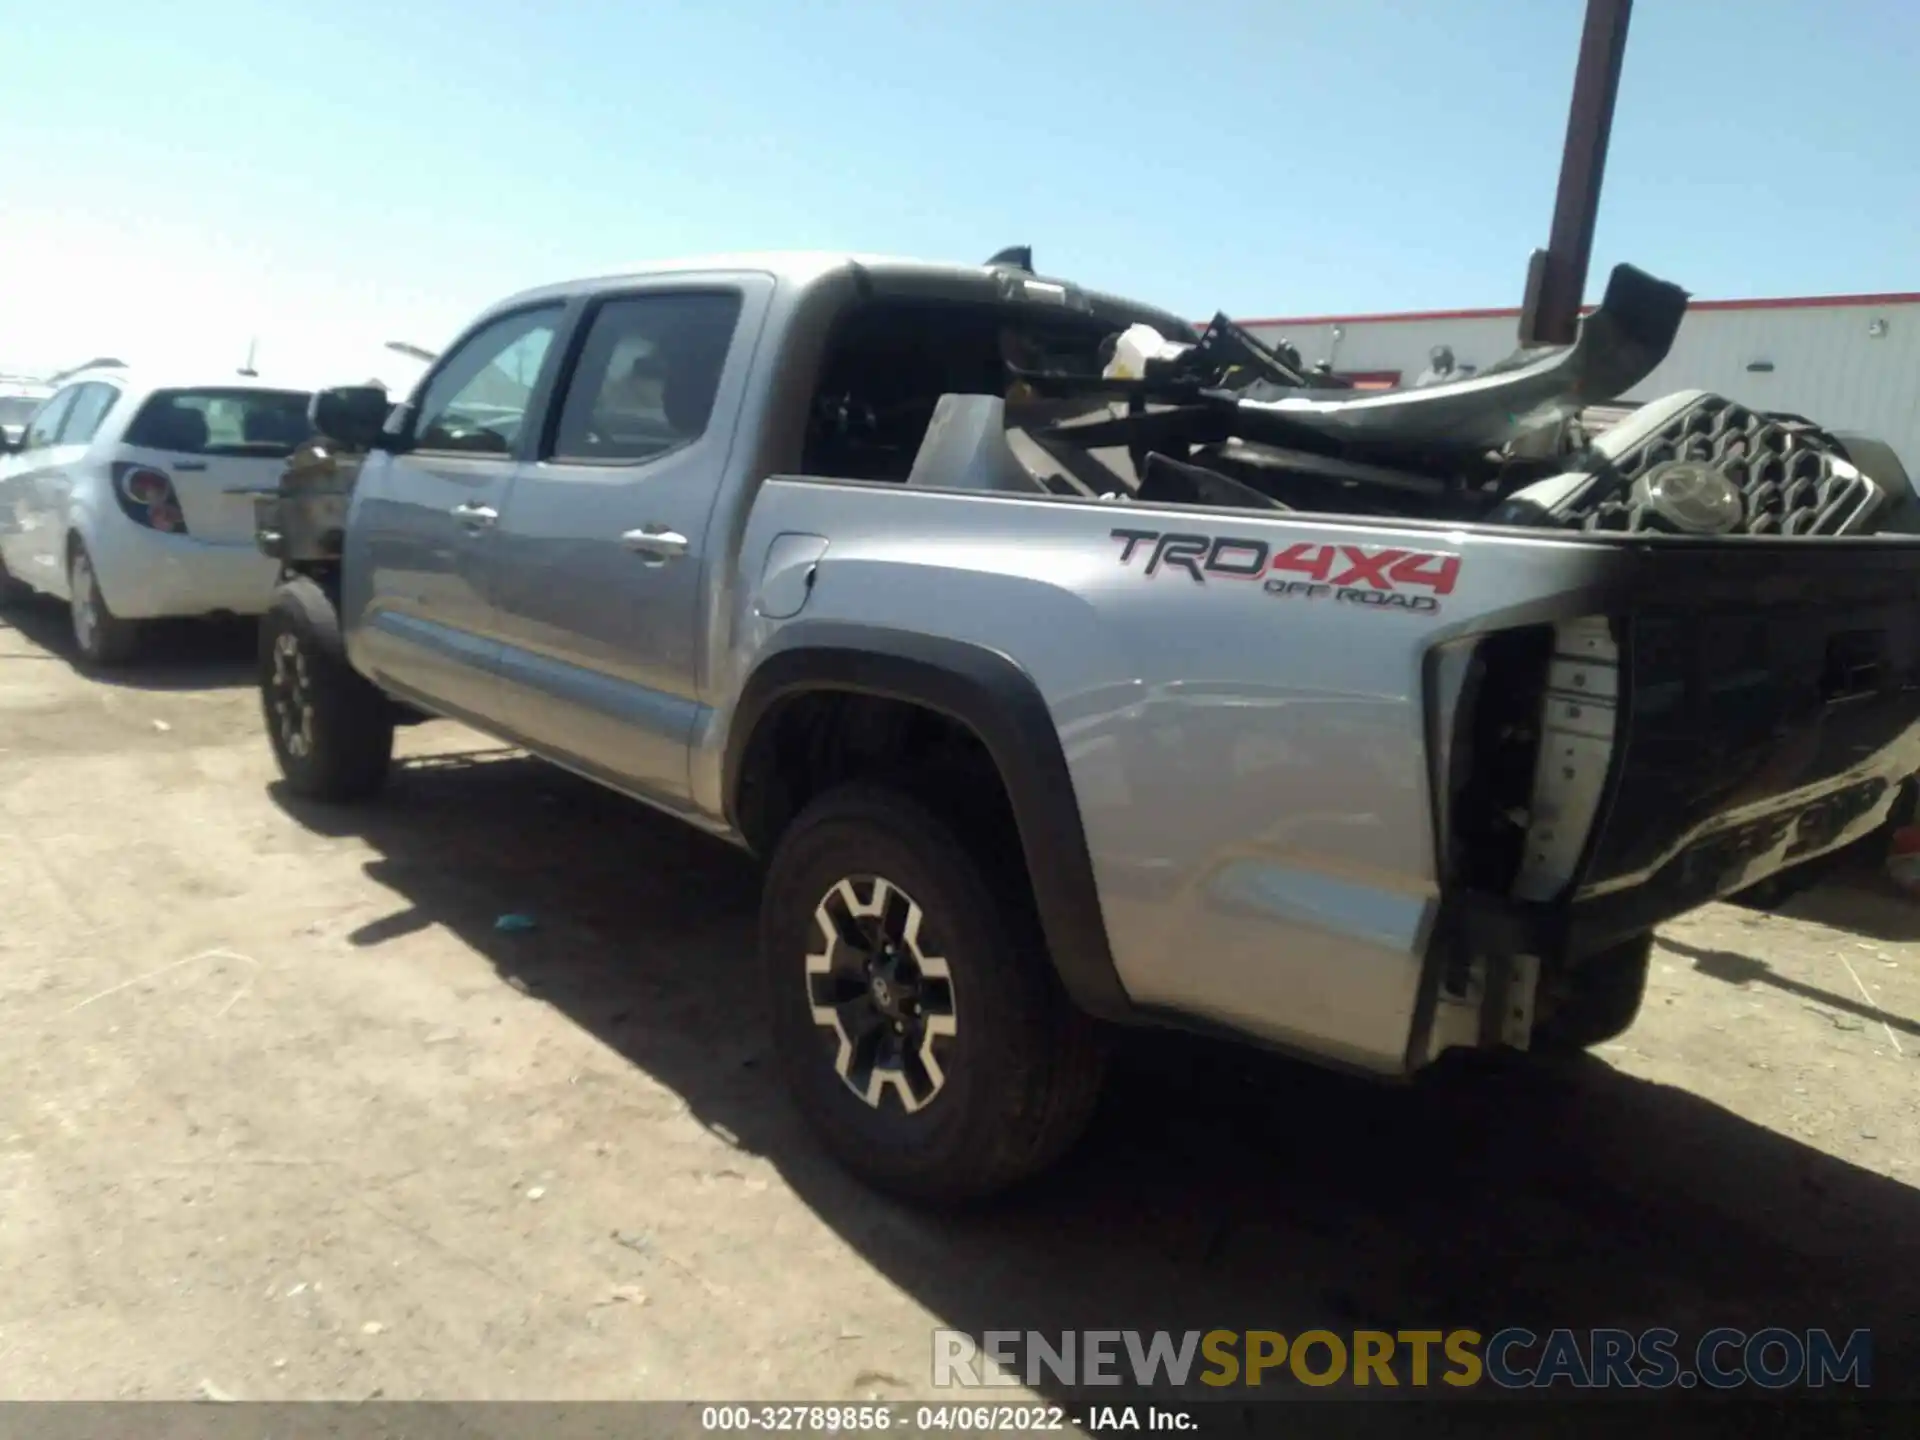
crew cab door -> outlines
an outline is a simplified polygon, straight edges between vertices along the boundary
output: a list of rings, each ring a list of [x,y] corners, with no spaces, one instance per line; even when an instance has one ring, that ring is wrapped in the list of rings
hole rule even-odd
[[[386,450],[375,451],[360,472],[346,541],[345,578],[351,656],[356,666],[389,689],[441,711],[489,724],[496,696],[499,639],[489,577],[496,532],[544,382],[558,355],[554,345],[566,308],[555,301],[495,316],[455,344],[427,377]]]
[[[705,538],[741,411],[753,349],[774,287],[764,275],[677,276],[590,299],[572,336],[537,453],[516,477],[489,559],[499,613],[502,718],[512,733],[549,757],[673,809],[687,802],[690,735],[699,711],[703,578],[710,562]]]

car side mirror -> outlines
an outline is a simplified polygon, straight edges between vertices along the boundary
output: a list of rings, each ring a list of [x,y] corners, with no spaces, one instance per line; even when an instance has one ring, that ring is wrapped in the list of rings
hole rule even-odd
[[[326,389],[314,394],[307,415],[314,430],[335,443],[356,451],[369,451],[378,443],[392,405],[385,389],[375,386],[346,386]]]

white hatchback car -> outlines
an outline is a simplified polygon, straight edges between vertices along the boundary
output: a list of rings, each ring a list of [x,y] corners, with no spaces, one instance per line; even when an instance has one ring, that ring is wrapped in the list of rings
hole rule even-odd
[[[276,486],[285,459],[307,438],[310,392],[274,387],[264,382],[173,383],[115,368],[74,375],[38,408],[13,452],[0,456],[0,602],[30,588],[69,602],[76,646],[85,662],[105,666],[130,659],[138,647],[141,620],[266,611],[279,567],[255,547],[252,491]]]

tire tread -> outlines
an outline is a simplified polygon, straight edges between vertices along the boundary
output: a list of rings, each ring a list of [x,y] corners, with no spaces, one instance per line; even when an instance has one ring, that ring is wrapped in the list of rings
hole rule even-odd
[[[319,584],[302,576],[283,583],[260,627],[258,666],[262,710],[270,743],[289,787],[306,798],[345,803],[366,798],[381,789],[390,768],[394,737],[393,708],[384,693],[358,673],[347,660],[335,602]],[[305,652],[315,713],[314,748],[308,757],[295,757],[283,751],[270,700],[274,648],[280,634],[296,633]]]

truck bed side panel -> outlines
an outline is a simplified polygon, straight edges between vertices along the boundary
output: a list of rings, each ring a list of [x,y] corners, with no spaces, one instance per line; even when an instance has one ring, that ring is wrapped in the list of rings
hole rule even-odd
[[[1007,652],[1038,683],[1065,746],[1116,968],[1132,1002],[1230,1026],[1368,1068],[1396,1071],[1403,1062],[1437,890],[1423,730],[1422,655],[1437,633],[1487,609],[1494,579],[1463,566],[1453,596],[1429,611],[1267,594],[1264,580],[1153,561],[1153,541],[1129,546],[1116,529],[1250,538],[1276,552],[1294,544],[1350,542],[1373,555],[1388,547],[1452,557],[1459,548],[1430,532],[1403,543],[1390,532],[1101,505],[1005,499],[889,487],[772,481],[759,498],[741,562],[752,577],[776,535],[806,532],[831,538],[800,620],[889,624]],[[742,614],[736,673],[715,686],[728,695],[780,637],[781,624]],[[1219,557],[1231,570],[1254,554],[1224,547]],[[709,735],[708,758],[726,742]],[[1339,554],[1333,575],[1353,567]]]

